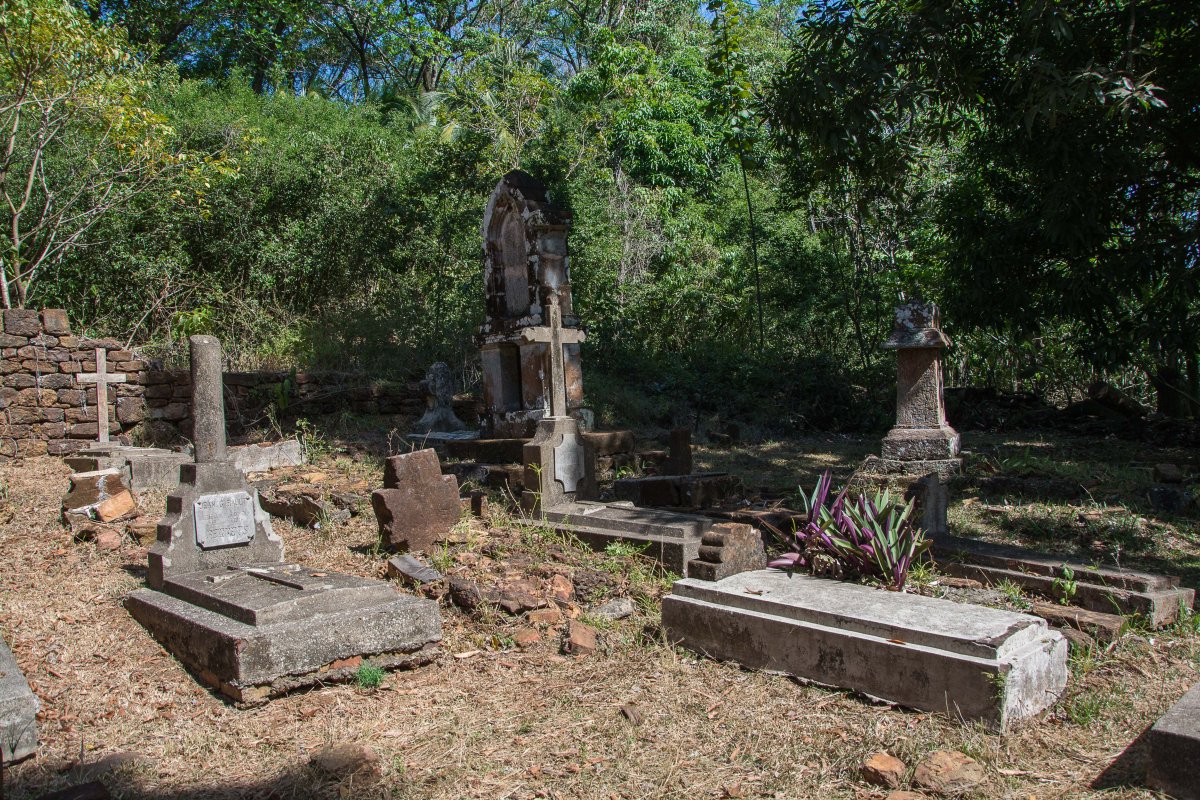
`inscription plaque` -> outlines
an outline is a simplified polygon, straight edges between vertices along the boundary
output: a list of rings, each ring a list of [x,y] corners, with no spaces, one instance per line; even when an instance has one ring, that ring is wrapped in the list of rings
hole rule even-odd
[[[554,448],[554,460],[555,478],[562,483],[565,492],[576,492],[579,481],[583,478],[583,468],[582,447],[577,436],[573,433],[565,433],[562,437],[562,442]]]
[[[203,496],[194,502],[194,511],[196,542],[199,547],[207,549],[237,544],[244,544],[254,540],[255,528],[252,496],[244,490]]]

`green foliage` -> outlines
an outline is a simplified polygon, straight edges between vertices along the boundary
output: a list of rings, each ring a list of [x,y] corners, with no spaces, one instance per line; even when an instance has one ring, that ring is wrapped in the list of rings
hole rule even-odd
[[[384,670],[377,666],[365,663],[363,663],[357,670],[355,674],[355,683],[359,689],[374,689],[380,686],[385,676]]]

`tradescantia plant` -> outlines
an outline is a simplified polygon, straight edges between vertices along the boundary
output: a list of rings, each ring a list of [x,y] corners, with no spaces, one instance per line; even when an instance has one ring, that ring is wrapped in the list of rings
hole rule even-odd
[[[890,589],[903,590],[911,564],[929,545],[922,532],[912,521],[913,502],[904,502],[886,490],[850,500],[845,489],[830,502],[831,476],[827,470],[811,495],[803,495],[808,520],[794,533],[793,550],[770,562],[771,567],[791,569],[807,565],[813,553],[820,552],[831,556],[847,568],[861,575],[881,580]]]

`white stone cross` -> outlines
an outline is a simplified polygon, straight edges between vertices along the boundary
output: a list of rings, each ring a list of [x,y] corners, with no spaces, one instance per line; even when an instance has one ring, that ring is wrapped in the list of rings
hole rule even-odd
[[[97,387],[97,406],[98,440],[101,444],[110,442],[109,431],[109,421],[108,384],[126,383],[127,375],[123,373],[108,373],[106,351],[102,348],[95,348],[96,368],[96,373],[80,373],[76,375],[76,381],[80,384],[96,383]]]
[[[567,417],[566,382],[563,348],[564,344],[576,344],[585,340],[585,332],[575,329],[566,329],[562,327],[561,312],[557,293],[551,293],[550,299],[548,327],[527,328],[523,332],[523,339],[527,342],[543,342],[549,344],[550,355],[551,417]]]

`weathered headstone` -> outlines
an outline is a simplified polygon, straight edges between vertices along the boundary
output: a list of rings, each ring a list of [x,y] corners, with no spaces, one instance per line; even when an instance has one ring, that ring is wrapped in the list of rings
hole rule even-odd
[[[461,513],[458,484],[454,476],[441,474],[438,457],[433,449],[425,449],[388,458],[385,462],[384,488],[376,490],[371,494],[371,503],[379,525],[381,539],[385,547],[394,551],[415,550],[429,552],[437,541],[444,538],[458,521]]]
[[[92,373],[77,373],[75,377],[78,384],[83,385],[95,383],[97,390],[96,408],[98,432],[98,442],[102,445],[110,442],[109,425],[109,409],[108,386],[112,384],[126,383],[127,375],[120,373],[108,373],[107,368],[107,351],[103,348],[95,348],[96,371]]]
[[[437,362],[428,369],[421,387],[426,399],[426,413],[413,425],[413,431],[419,433],[463,431],[466,426],[455,414],[453,407],[454,393],[454,378],[449,366],[443,362]]]
[[[532,434],[538,420],[552,412],[551,357],[564,361],[566,413],[578,414],[583,402],[579,343],[584,339],[572,307],[567,237],[572,216],[552,205],[546,187],[520,170],[508,173],[497,185],[485,210],[482,227],[487,318],[478,335],[483,371],[484,412],[481,423],[483,438],[526,438]],[[552,297],[557,299],[562,317],[560,336],[564,348],[557,353],[549,344],[545,311]]]
[[[235,700],[251,703],[318,681],[334,681],[351,677],[350,661],[392,667],[422,664],[434,658],[442,632],[437,604],[398,593],[386,582],[306,568],[284,560],[284,546],[242,473],[229,459],[225,438],[221,347],[213,336],[194,336],[191,340],[195,461],[181,467],[180,488],[168,498],[167,509],[149,556],[148,587],[131,593],[126,603],[130,613],[199,678]]]
[[[691,475],[693,464],[691,444],[691,431],[687,428],[676,428],[671,431],[669,437],[669,456],[666,462],[664,472],[668,475]]]
[[[36,716],[39,709],[39,703],[21,672],[7,644],[0,638],[0,754],[5,765],[21,760],[33,754],[37,746]]]

